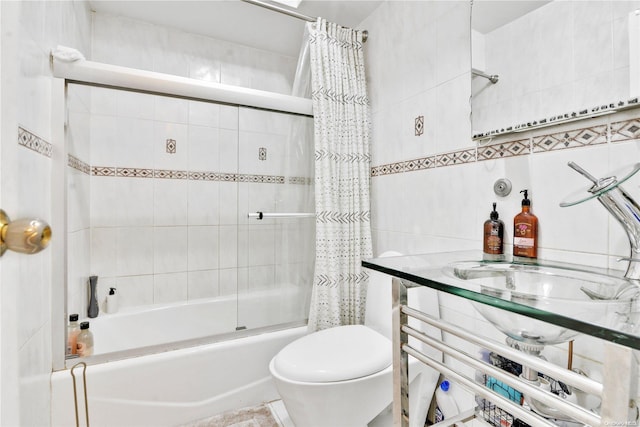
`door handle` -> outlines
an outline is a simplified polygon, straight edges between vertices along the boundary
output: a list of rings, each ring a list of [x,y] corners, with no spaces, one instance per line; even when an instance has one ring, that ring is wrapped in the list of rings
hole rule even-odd
[[[39,252],[48,246],[52,234],[51,227],[44,221],[38,218],[25,218],[11,221],[8,215],[4,211],[0,209],[0,257],[9,249],[19,253],[32,254]]]

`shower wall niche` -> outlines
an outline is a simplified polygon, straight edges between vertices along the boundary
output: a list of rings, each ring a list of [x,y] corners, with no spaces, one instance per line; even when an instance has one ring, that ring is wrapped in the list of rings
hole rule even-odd
[[[313,269],[315,231],[313,218],[254,219],[246,217],[249,212],[313,212],[313,122],[311,117],[230,105],[115,89],[68,84],[66,137],[69,156],[67,175],[68,188],[67,313],[79,313],[81,318],[86,317],[88,300],[88,276],[97,275],[100,316],[110,316],[104,310],[104,300],[110,288],[116,288],[121,311],[138,307],[232,296],[237,299],[234,321],[228,331],[304,321],[307,316]],[[242,295],[267,291],[283,294],[256,316],[255,310],[242,307]]]

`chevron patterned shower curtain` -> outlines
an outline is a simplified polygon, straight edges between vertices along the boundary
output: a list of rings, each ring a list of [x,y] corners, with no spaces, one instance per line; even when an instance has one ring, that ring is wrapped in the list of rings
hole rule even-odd
[[[319,330],[341,325],[363,323],[368,279],[368,274],[361,266],[361,261],[372,256],[369,189],[370,181],[370,120],[364,68],[362,32],[342,27],[318,17],[317,23],[309,24],[310,35],[309,39],[314,117],[315,150],[316,255],[314,280],[309,319],[309,330]]]

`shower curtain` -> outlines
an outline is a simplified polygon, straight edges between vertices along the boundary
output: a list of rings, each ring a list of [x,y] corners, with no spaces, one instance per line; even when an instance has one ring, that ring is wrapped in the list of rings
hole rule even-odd
[[[317,23],[310,24],[309,44],[314,117],[315,161],[316,247],[315,271],[309,319],[309,330],[319,330],[341,325],[363,323],[368,275],[361,265],[361,261],[372,256],[370,221],[370,199],[369,195],[370,173],[369,139],[370,121],[364,69],[362,32],[342,27],[318,17]]]

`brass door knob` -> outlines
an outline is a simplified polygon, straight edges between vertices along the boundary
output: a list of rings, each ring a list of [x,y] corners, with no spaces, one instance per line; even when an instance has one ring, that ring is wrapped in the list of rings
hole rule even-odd
[[[32,254],[36,253],[47,247],[50,241],[52,233],[50,226],[43,220],[36,218],[31,219],[25,218],[12,221],[4,211],[0,209],[0,257],[9,249],[19,253]]]

